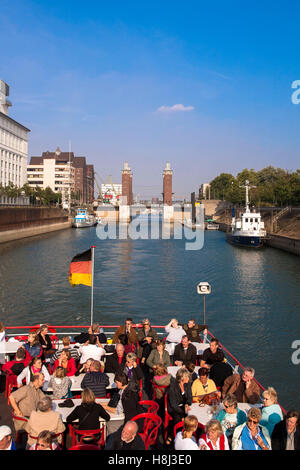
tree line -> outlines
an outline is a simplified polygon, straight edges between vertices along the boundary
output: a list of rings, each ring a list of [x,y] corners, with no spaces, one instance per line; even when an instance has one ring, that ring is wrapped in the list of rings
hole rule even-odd
[[[56,193],[49,187],[43,189],[37,186],[33,188],[27,183],[24,184],[22,188],[15,185],[11,182],[6,186],[0,185],[0,196],[4,195],[10,198],[15,198],[21,196],[26,196],[30,198],[30,203],[33,204],[35,203],[43,205],[52,205],[61,203],[62,199],[62,196],[60,192]]]
[[[300,168],[293,172],[271,166],[268,166],[259,171],[252,169],[245,169],[238,173],[236,177],[229,173],[222,173],[210,182],[210,198],[225,200],[234,204],[245,204],[245,183],[247,179],[251,188],[249,191],[249,197],[250,203],[256,206],[275,206],[279,207],[288,206],[300,206]],[[205,198],[202,193],[201,198]]]

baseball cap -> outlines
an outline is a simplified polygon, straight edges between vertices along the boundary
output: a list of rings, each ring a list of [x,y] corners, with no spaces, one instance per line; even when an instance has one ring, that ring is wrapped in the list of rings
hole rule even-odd
[[[5,426],[7,425],[3,425],[1,426],[0,427],[0,440],[4,439],[3,438],[12,434],[12,432],[10,428],[11,427]]]

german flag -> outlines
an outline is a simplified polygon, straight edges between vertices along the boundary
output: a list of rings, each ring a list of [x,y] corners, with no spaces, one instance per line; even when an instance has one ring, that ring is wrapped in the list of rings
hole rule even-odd
[[[69,273],[69,280],[70,284],[74,287],[75,285],[82,284],[86,285],[91,286],[92,282],[92,253],[90,249],[82,253],[76,255],[72,260],[70,264]]]

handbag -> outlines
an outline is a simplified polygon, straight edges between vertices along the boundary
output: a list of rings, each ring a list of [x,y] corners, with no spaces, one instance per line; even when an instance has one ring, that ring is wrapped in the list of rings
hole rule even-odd
[[[205,395],[201,397],[200,396],[199,404],[208,405],[210,406],[211,405],[215,403],[220,403],[221,400],[216,392],[212,392],[212,393]]]

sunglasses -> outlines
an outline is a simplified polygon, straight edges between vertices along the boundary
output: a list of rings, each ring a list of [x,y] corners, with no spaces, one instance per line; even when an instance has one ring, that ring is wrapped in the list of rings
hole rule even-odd
[[[258,424],[258,421],[254,420],[250,418],[249,417],[247,421],[250,423],[252,422],[254,424]]]
[[[224,407],[225,409],[230,408],[230,405],[225,405],[224,403]]]

